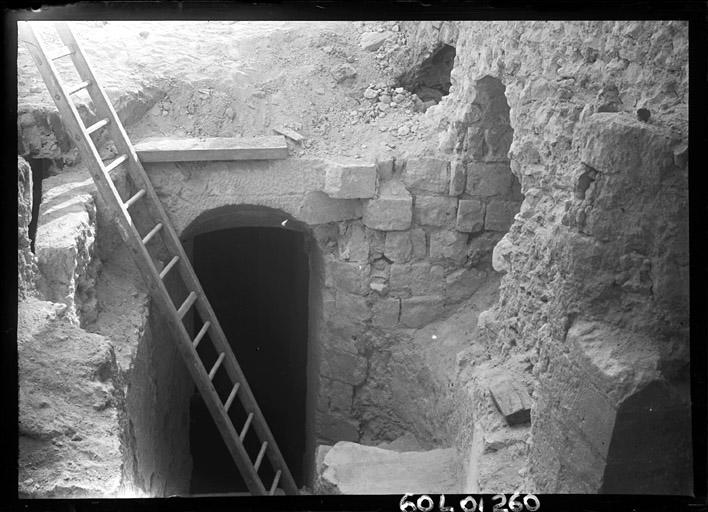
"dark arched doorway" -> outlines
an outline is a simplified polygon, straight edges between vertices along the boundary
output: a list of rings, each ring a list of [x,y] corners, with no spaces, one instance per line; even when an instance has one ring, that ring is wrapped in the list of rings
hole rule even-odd
[[[621,494],[691,494],[691,452],[690,407],[683,399],[684,393],[679,393],[663,382],[655,381],[625,400],[619,407],[610,445],[600,493]]]
[[[243,227],[236,223],[236,227],[227,227],[190,236],[187,245],[197,274],[298,486],[302,486],[307,480],[309,440],[307,411],[308,405],[308,353],[310,266],[306,233],[273,225]],[[193,462],[190,494],[204,494],[245,492],[246,488],[200,396],[194,394],[190,406],[190,446]],[[217,358],[210,343],[201,343],[200,354],[207,367]],[[215,385],[222,396],[228,395],[230,382],[220,382],[217,375]],[[233,410],[232,419],[238,431],[245,420],[245,415]],[[257,439],[246,440],[246,448],[254,457],[258,450]],[[193,327],[195,334],[202,324],[196,316]],[[269,481],[272,476],[261,473],[262,480]]]

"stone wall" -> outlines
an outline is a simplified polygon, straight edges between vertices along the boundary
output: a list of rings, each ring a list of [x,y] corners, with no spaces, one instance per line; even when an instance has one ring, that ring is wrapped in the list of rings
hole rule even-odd
[[[320,358],[316,422],[317,437],[326,442],[345,440],[370,442],[394,438],[410,430],[429,442],[442,442],[440,420],[431,420],[428,415],[420,415],[406,395],[407,409],[400,406],[412,368],[424,400],[445,402],[444,393],[434,381],[421,354],[411,349],[416,330],[449,315],[460,302],[469,298],[491,275],[491,250],[509,226],[520,199],[502,149],[486,149],[468,163],[432,155],[392,158],[375,162],[290,159],[282,161],[185,164],[149,164],[145,167],[178,232],[188,237],[193,224],[230,205],[248,205],[282,212],[283,219],[293,219],[307,226],[315,240],[322,263],[322,304],[309,306],[322,315],[322,326],[315,341]],[[481,137],[504,122],[504,108],[495,102],[480,98]],[[474,169],[466,188],[464,179],[466,165]],[[483,176],[494,178],[491,186],[481,182]]]
[[[617,411],[632,410],[637,426],[652,408],[622,407],[637,394],[665,407],[664,393],[674,397],[684,418],[688,418],[688,256],[687,169],[687,24],[678,22],[464,22],[455,24],[458,32],[452,92],[430,111],[430,117],[444,129],[439,150],[460,159],[474,157],[474,147],[466,143],[469,118],[483,82],[497,79],[505,88],[513,131],[511,169],[520,182],[525,199],[508,233],[494,249],[494,268],[503,274],[498,305],[480,317],[490,362],[517,376],[534,400],[530,434],[516,441],[510,428],[490,425],[489,393],[483,380],[471,376],[467,390],[479,448],[467,468],[472,487],[493,491],[495,472],[519,469],[516,482],[530,492],[596,492],[611,489],[613,482],[603,482],[610,459],[617,475],[617,459],[607,452],[623,430]],[[650,492],[686,492],[690,470],[684,451],[664,459],[652,469],[656,475],[666,470],[687,478],[668,479]],[[688,447],[690,427],[686,421],[674,427],[672,445]],[[472,428],[468,426],[459,432],[460,450],[467,453]],[[642,393],[659,382],[667,391]],[[623,492],[642,492],[628,485]],[[440,37],[422,34],[425,41]]]
[[[18,247],[18,299],[22,300],[36,290],[38,270],[36,258],[31,248],[28,229],[32,216],[33,195],[32,190],[32,170],[25,159],[18,156]]]

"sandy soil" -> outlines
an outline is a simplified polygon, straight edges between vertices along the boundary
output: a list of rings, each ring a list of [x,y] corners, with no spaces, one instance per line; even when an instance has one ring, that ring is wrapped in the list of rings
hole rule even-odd
[[[350,156],[371,159],[404,153],[417,154],[436,141],[426,135],[431,128],[425,123],[424,114],[415,111],[411,95],[404,91],[405,100],[399,105],[380,105],[377,100],[364,98],[368,86],[393,87],[386,92],[395,97],[396,78],[390,71],[406,39],[395,22],[240,22],[226,21],[204,22],[154,22],[92,21],[70,23],[102,84],[113,99],[121,93],[157,88],[166,94],[141,120],[128,129],[133,141],[157,135],[206,136],[251,136],[272,135],[274,126],[289,126],[308,138],[300,145],[293,145],[292,155]],[[25,49],[20,46],[18,57],[18,90],[21,104],[52,105],[47,92]],[[360,48],[361,33],[385,29],[391,34],[380,50],[368,51]],[[47,22],[38,25],[38,30],[53,48],[59,42]],[[74,83],[70,65],[63,59],[56,62],[68,83]]]

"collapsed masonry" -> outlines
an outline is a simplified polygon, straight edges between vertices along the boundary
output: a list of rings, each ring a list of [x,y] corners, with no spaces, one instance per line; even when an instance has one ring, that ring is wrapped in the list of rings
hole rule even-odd
[[[371,445],[414,437],[416,450],[454,448],[445,454],[456,466],[449,488],[472,493],[519,489],[531,492],[687,492],[690,479],[690,420],[688,394],[686,25],[676,23],[411,22],[399,24],[408,37],[409,61],[421,63],[447,44],[457,51],[448,94],[426,112],[435,147],[369,159],[294,157],[279,161],[145,164],[152,181],[187,249],[206,233],[249,226],[275,229],[288,223],[303,234],[309,263],[309,284],[306,387],[307,483],[311,485],[316,445],[348,441]],[[192,463],[188,447],[191,385],[158,313],[154,312],[127,253],[81,171],[66,170],[44,180],[41,214],[33,256],[26,233],[31,211],[29,167],[20,160],[19,262],[20,280],[20,488],[27,496],[132,494],[167,495],[189,492]],[[24,115],[20,129],[24,156],[45,158],[42,140],[62,140],[59,127],[37,136],[38,124]],[[349,461],[338,444],[318,461],[324,470],[318,484],[324,491],[357,492],[355,487],[331,478],[325,468]],[[635,118],[639,106],[652,112],[650,124]],[[641,459],[643,472],[625,470]],[[56,378],[70,384],[54,390]]]

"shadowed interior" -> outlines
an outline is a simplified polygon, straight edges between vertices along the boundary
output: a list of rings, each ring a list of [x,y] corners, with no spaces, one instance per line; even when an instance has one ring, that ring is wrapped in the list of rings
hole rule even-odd
[[[308,325],[308,290],[309,268],[303,233],[284,229],[264,227],[242,227],[214,231],[195,236],[193,240],[193,255],[194,267],[284,457],[298,485],[303,485],[306,442],[306,381]],[[191,492],[195,494],[246,491],[245,486],[200,396],[196,393],[192,396],[190,442],[193,464]],[[211,367],[218,355],[206,339],[199,345],[199,352],[207,368]],[[216,389],[224,401],[232,388],[225,372],[220,371],[215,378]],[[255,433],[251,429],[244,443],[253,462],[260,447]],[[236,401],[230,412],[238,431],[246,420],[246,413]],[[267,488],[274,475],[270,466],[264,462],[259,473]],[[195,317],[194,334],[201,328],[201,322]]]

